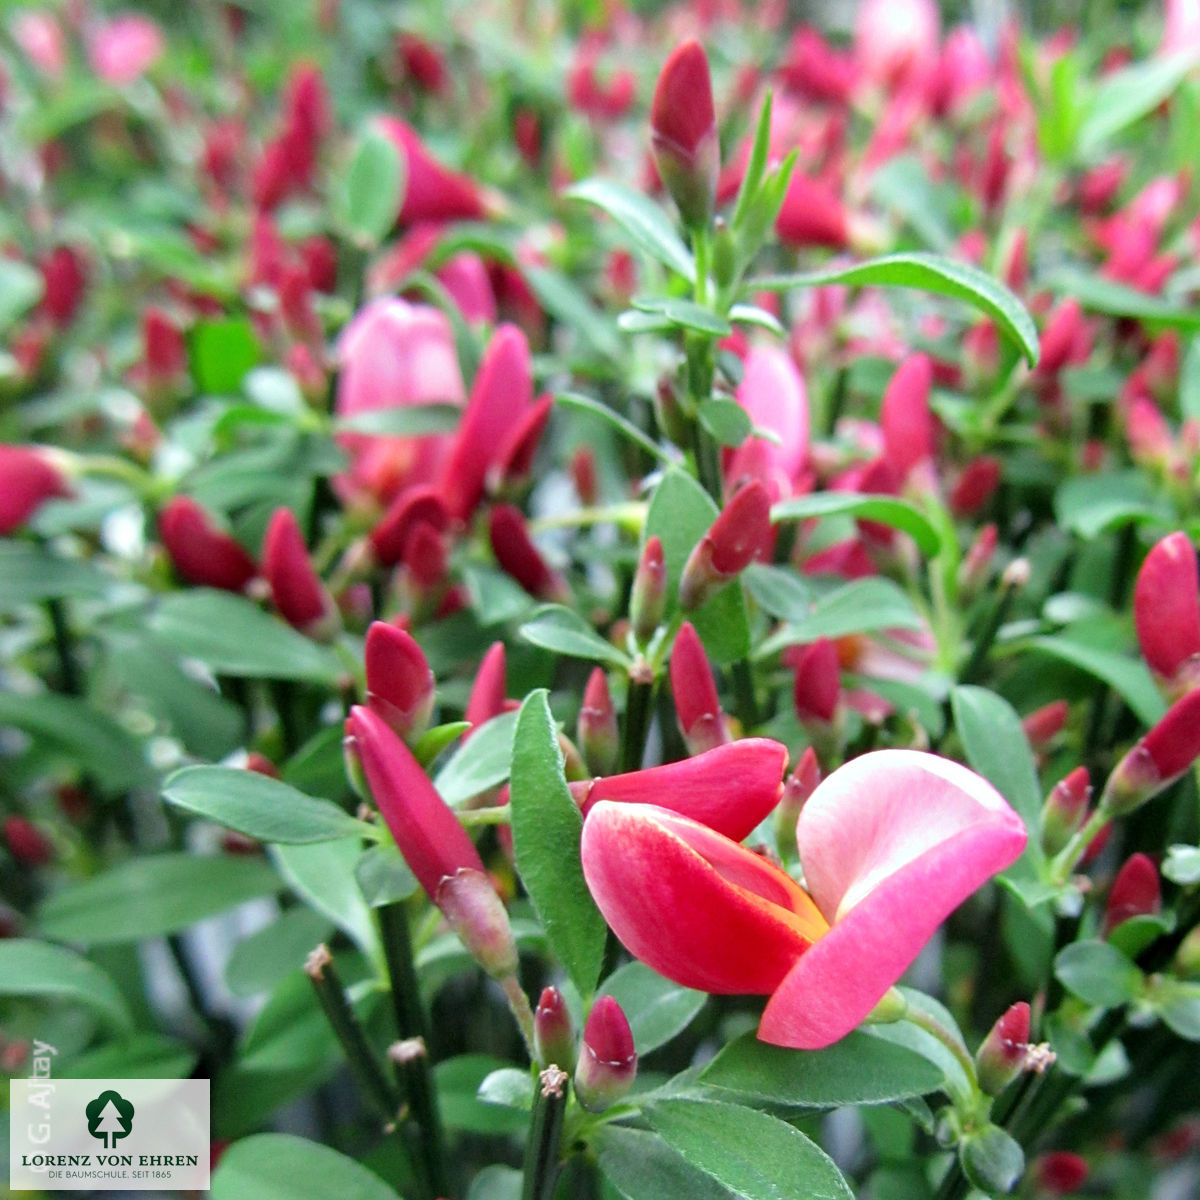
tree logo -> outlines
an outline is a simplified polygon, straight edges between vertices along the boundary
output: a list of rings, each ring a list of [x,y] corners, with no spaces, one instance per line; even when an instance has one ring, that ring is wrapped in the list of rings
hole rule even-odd
[[[103,1092],[84,1107],[90,1135],[102,1141],[106,1149],[112,1150],[117,1140],[128,1136],[132,1129],[135,1106],[114,1090],[109,1089]]]

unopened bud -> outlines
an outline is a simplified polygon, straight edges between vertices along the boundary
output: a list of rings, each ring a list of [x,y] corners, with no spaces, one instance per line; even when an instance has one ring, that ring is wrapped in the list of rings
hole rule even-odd
[[[775,814],[775,825],[776,841],[780,854],[786,861],[797,853],[795,829],[796,822],[805,804],[821,780],[821,772],[815,748],[810,746],[805,748],[799,763],[785,781],[782,795]]]
[[[1137,916],[1158,914],[1162,907],[1161,887],[1157,868],[1152,860],[1145,854],[1135,853],[1123,864],[1114,881],[1107,900],[1100,936],[1106,938],[1124,921]]]
[[[720,706],[716,683],[703,645],[692,623],[684,622],[674,640],[669,663],[669,674],[679,727],[690,754],[699,754],[731,740]]]
[[[541,599],[554,602],[562,602],[569,599],[570,593],[565,581],[548,564],[530,537],[524,515],[511,505],[498,505],[491,510],[489,526],[490,538],[493,552],[500,567],[530,594]]]
[[[15,860],[30,866],[45,866],[55,858],[54,846],[50,839],[25,817],[18,815],[10,815],[5,819],[3,827],[5,842],[10,853]]]
[[[518,955],[508,916],[502,901],[485,873],[474,868],[460,868],[457,872],[442,879],[433,899],[468,951],[491,977],[501,979],[512,976],[517,969]]]
[[[652,148],[661,180],[674,200],[686,225],[696,229],[707,225],[711,218],[716,191],[720,151],[709,67],[703,47],[694,39],[689,39],[672,51],[659,76],[651,107]]]
[[[817,722],[827,726],[834,719],[840,694],[840,667],[836,647],[830,639],[821,638],[803,649],[797,660],[793,694],[796,711],[802,722]]]
[[[1053,1054],[1047,1046],[1034,1046],[1029,1043],[1030,1027],[1030,1005],[1024,1001],[1010,1007],[994,1025],[976,1054],[978,1081],[985,1094],[997,1097],[1020,1073],[1031,1070],[1042,1073],[1053,1059]]]
[[[1108,815],[1119,816],[1130,813],[1179,778],[1200,754],[1200,688],[1189,693],[1175,703],[1158,723],[1121,760],[1110,776],[1099,805]]]
[[[365,645],[365,658],[368,707],[385,721],[393,731],[412,746],[427,729],[432,716],[435,697],[435,679],[423,652],[409,633],[389,623],[376,621],[369,627]]]
[[[977,593],[987,577],[998,543],[998,532],[996,524],[987,524],[980,530],[964,557],[958,573],[958,580],[960,588],[969,593]]]
[[[766,489],[761,482],[754,480],[743,485],[728,502],[713,524],[692,551],[685,565],[680,582],[679,598],[681,607],[687,612],[702,606],[729,583],[758,556],[770,539],[770,500]]]
[[[1181,978],[1190,979],[1200,977],[1200,925],[1190,931],[1179,946],[1173,961],[1173,969]]]
[[[1022,719],[1022,728],[1033,749],[1038,750],[1043,748],[1057,736],[1064,728],[1069,714],[1069,706],[1066,700],[1056,700],[1035,710]]]
[[[304,539],[294,515],[290,509],[282,506],[272,515],[263,544],[263,573],[268,583],[275,608],[295,628],[318,641],[330,641],[341,629],[340,614],[332,597],[313,567]]]
[[[1063,1151],[1056,1151],[1042,1155],[1033,1163],[1031,1173],[1036,1188],[1052,1197],[1064,1197],[1076,1193],[1087,1180],[1089,1169],[1085,1160],[1079,1155]]]
[[[659,537],[653,535],[647,541],[641,553],[633,583],[630,601],[630,619],[635,640],[641,645],[647,644],[663,620],[666,603],[666,571],[662,544]]]
[[[681,447],[688,445],[690,438],[690,424],[672,380],[664,377],[660,381],[654,397],[654,406],[656,421],[661,432],[674,444]]]
[[[1086,819],[1091,790],[1087,768],[1082,766],[1077,768],[1053,787],[1042,810],[1041,819],[1041,844],[1046,856],[1053,856],[1063,849],[1074,835],[1083,825]]]
[[[594,1004],[585,1025],[582,1044],[574,1076],[575,1091],[582,1107],[589,1112],[600,1112],[617,1102],[630,1090],[636,1074],[637,1058],[631,1027],[619,1003],[610,996],[602,996]]]
[[[570,1015],[561,992],[553,986],[548,986],[542,992],[534,1017],[535,1049],[540,1063],[545,1065],[571,1063],[575,1057],[574,1035]]]
[[[1187,534],[1176,531],[1159,541],[1147,555],[1137,575],[1134,593],[1134,616],[1137,635],[1144,659],[1157,678],[1173,696],[1181,695],[1196,681],[1200,671],[1196,664],[1200,659],[1200,575],[1195,548]]]
[[[579,714],[577,734],[579,745],[588,767],[593,774],[608,775],[615,771],[620,742],[617,718],[603,668],[597,666],[592,672],[585,689],[582,706]]]

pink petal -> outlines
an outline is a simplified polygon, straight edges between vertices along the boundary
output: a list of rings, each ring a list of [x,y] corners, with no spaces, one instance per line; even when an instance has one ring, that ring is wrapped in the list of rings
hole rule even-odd
[[[987,879],[1019,857],[1027,837],[1022,821],[990,784],[961,765],[916,751],[886,750],[862,756],[839,769],[818,787],[797,820],[797,840],[810,892],[833,928],[793,970],[768,1003],[758,1035],[765,1041],[800,1048],[819,1048],[839,1039],[860,1023],[914,959],[944,919]]]
[[[623,945],[636,957],[679,984],[719,994],[766,994],[778,985],[812,940],[822,934],[825,924],[806,895],[782,870],[702,825],[652,805],[605,802],[598,803],[585,819],[581,850],[584,875],[597,904]]]

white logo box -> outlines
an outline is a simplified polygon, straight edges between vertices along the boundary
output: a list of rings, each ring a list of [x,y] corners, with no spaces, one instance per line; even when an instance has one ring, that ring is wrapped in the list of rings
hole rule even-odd
[[[210,1085],[208,1080],[58,1079],[13,1079],[10,1084],[10,1187],[14,1190],[73,1190],[83,1192],[105,1190],[206,1190],[210,1183]]]

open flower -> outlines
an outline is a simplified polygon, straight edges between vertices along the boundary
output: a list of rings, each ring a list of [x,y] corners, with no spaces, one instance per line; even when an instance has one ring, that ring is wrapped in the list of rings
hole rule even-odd
[[[1027,834],[1019,817],[987,782],[959,764],[914,751],[884,750],[859,757],[836,771],[818,786],[799,815],[796,833],[807,891],[782,869],[702,823],[651,804],[598,800],[587,812],[582,839],[583,871],[597,904],[626,948],[660,973],[682,985],[720,994],[769,994],[759,1039],[782,1046],[817,1050],[855,1029],[902,974],[945,918],[994,873],[1009,865],[1023,850]]]

